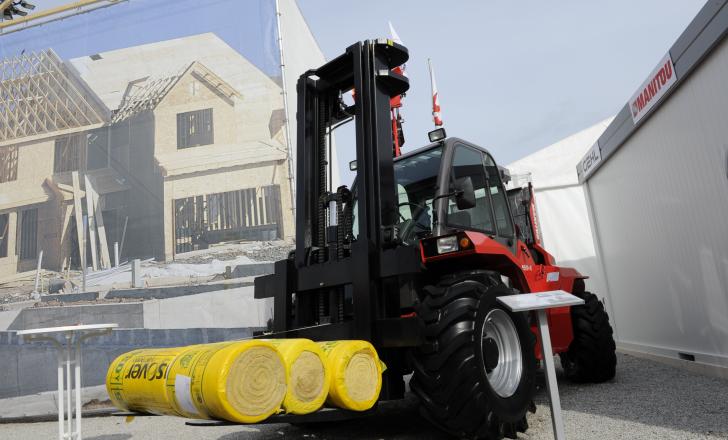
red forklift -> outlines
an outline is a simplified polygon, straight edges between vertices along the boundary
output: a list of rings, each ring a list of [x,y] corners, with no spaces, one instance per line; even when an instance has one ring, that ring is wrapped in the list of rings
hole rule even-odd
[[[542,247],[531,186],[506,190],[507,173],[498,167],[488,151],[470,142],[446,135],[442,128],[429,133],[430,144],[398,156],[404,142],[400,118],[394,116],[393,103],[409,89],[409,81],[398,68],[409,59],[407,48],[390,40],[380,39],[354,43],[341,55],[317,69],[307,71],[298,79],[296,211],[296,248],[286,260],[275,262],[275,273],[255,279],[255,298],[274,298],[274,315],[271,331],[274,337],[301,337],[316,340],[364,339],[373,343],[386,365],[380,400],[402,399],[405,392],[405,376],[412,374],[410,389],[420,398],[422,414],[437,427],[458,437],[491,439],[512,438],[527,429],[526,412],[535,408],[533,401],[540,350],[535,315],[509,312],[495,300],[499,296],[561,289],[585,299],[585,305],[548,310],[554,354],[559,354],[567,377],[578,382],[601,382],[614,378],[616,365],[615,346],[607,314],[598,298],[585,290],[585,277],[574,269],[555,266],[553,257]],[[355,146],[338,141],[338,148],[356,148],[356,160],[350,165],[357,175],[353,186],[330,189],[331,132],[347,122],[355,125]],[[342,98],[353,90],[353,104]]]

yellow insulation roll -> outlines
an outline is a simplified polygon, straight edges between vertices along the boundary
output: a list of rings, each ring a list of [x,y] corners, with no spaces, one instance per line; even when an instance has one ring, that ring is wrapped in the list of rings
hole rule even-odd
[[[178,413],[186,417],[199,418],[214,418],[243,423],[256,423],[279,411],[286,393],[286,370],[282,357],[271,343],[259,339],[192,346],[187,348],[170,365],[166,383],[168,400]]]
[[[307,414],[317,411],[324,403],[328,394],[330,377],[329,372],[325,365],[326,357],[321,347],[309,339],[279,339],[269,341],[275,346],[283,357],[287,369],[288,385],[286,396],[283,402],[283,406],[286,412],[294,414]]]
[[[118,408],[130,411],[157,414],[178,415],[168,400],[166,394],[165,382],[167,370],[169,366],[184,348],[162,348],[160,349],[145,349],[135,350],[121,355],[112,362],[107,372],[106,383],[107,391],[113,404]]]
[[[146,349],[134,351],[121,356],[112,363],[107,374],[107,388],[114,404],[118,407],[135,411],[176,415],[195,418],[214,418],[243,423],[256,423],[279,411],[286,393],[286,368],[282,357],[271,343],[258,340],[250,340],[199,345],[170,349]]]
[[[364,411],[372,408],[378,399],[382,383],[382,364],[374,347],[367,341],[344,340],[340,341],[318,342],[327,356],[327,368],[331,376],[329,391],[328,402],[338,407],[355,411]]]

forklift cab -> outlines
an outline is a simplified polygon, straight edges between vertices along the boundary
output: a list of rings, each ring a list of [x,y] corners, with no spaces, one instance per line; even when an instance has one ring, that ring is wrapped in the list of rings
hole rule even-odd
[[[398,206],[398,237],[403,245],[416,246],[422,238],[442,235],[459,230],[477,231],[487,235],[514,250],[516,234],[505,188],[498,168],[491,155],[485,150],[459,138],[446,138],[396,158],[394,162],[394,169]],[[353,234],[357,236],[355,218]],[[352,209],[355,217],[357,209]],[[356,201],[356,183],[354,191]]]

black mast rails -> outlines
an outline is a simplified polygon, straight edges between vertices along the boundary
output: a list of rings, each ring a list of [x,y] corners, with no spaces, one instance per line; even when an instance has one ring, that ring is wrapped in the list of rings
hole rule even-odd
[[[407,48],[389,40],[379,39],[360,42],[348,47],[344,54],[317,69],[308,71],[300,77],[297,86],[298,99],[296,249],[289,259],[275,263],[275,273],[255,279],[255,298],[274,298],[273,337],[307,337],[315,340],[362,339],[372,341],[377,348],[414,346],[420,343],[419,320],[400,317],[402,308],[399,286],[403,276],[421,271],[418,248],[399,245],[397,236],[398,198],[394,179],[393,146],[390,99],[403,93],[409,88],[408,78],[391,71],[409,58]],[[332,192],[328,190],[328,140],[331,127],[353,118],[356,140],[356,185],[353,191],[343,186]],[[341,95],[354,90],[354,105],[346,106]],[[352,148],[341,143],[339,148]]]

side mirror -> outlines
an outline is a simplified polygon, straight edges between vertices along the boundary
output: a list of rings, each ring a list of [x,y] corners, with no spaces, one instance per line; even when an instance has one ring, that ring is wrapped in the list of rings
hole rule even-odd
[[[349,167],[350,171],[356,171],[357,169],[357,162],[358,161],[354,160],[349,163]]]
[[[502,167],[498,167],[499,170],[502,183],[505,185],[511,181],[511,176],[510,172],[511,171],[506,168]]]
[[[472,208],[476,206],[476,200],[471,177],[467,176],[456,180],[454,185],[456,192],[455,199],[458,210],[463,210]]]

